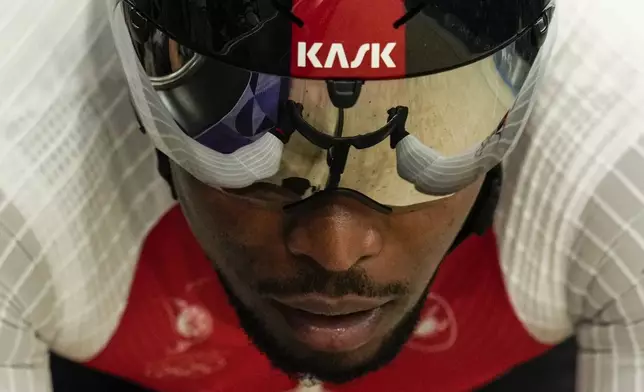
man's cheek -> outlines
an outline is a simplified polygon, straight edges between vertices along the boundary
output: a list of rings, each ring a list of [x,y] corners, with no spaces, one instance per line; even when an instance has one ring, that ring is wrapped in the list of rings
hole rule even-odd
[[[222,233],[218,238],[217,252],[220,256],[218,263],[222,264],[225,269],[233,272],[241,279],[248,281],[253,281],[259,276],[264,276],[276,267],[271,261],[273,258],[272,253],[270,248],[264,247],[249,246],[245,243],[243,244],[236,240],[231,240],[227,234]]]

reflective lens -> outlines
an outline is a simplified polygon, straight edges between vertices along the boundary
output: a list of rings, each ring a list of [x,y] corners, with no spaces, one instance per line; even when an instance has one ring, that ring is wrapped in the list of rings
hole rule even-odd
[[[243,70],[191,51],[145,21],[129,7],[120,5],[115,11],[113,25],[119,51],[125,67],[137,112],[157,147],[201,181],[215,187],[263,201],[285,204],[296,202],[322,190],[341,188],[353,190],[385,206],[406,206],[426,202],[458,191],[469,185],[501,161],[519,135],[529,111],[546,49],[539,51],[530,31],[492,55],[449,71],[414,78],[383,80],[314,80],[271,75]]]

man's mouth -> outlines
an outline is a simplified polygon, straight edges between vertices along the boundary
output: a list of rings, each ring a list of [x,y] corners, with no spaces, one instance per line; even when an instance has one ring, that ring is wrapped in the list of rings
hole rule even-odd
[[[372,298],[349,296],[334,298],[317,295],[306,295],[294,297],[273,297],[274,305],[282,314],[293,332],[295,338],[308,346],[311,350],[329,352],[342,352],[354,350],[368,343],[374,336],[383,314],[383,307],[393,301],[392,297],[382,298]]]

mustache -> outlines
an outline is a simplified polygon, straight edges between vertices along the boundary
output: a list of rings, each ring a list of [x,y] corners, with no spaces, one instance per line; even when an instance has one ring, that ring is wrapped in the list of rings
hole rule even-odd
[[[404,282],[393,282],[385,284],[379,284],[370,279],[364,270],[356,268],[341,272],[333,272],[318,268],[299,271],[295,277],[286,279],[266,279],[256,282],[256,289],[259,294],[263,295],[290,296],[312,294],[318,294],[330,297],[340,297],[348,295],[367,297],[403,296],[409,293],[408,285]]]

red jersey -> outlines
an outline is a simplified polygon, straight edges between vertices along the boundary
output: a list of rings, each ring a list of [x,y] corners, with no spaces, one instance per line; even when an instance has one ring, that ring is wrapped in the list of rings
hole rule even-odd
[[[213,268],[193,236],[178,206],[170,211],[151,232],[143,247],[125,312],[115,334],[104,349],[89,365],[109,373],[120,376],[160,392],[284,392],[307,388],[272,366],[267,359],[250,341],[242,329]],[[318,391],[348,392],[401,390],[408,392],[432,390],[447,392],[468,391],[491,380],[517,364],[535,357],[550,347],[534,340],[515,315],[506,292],[498,260],[494,234],[490,231],[483,236],[471,236],[446,258],[438,272],[425,303],[421,319],[412,337],[394,361],[380,370],[345,384],[316,386]]]

